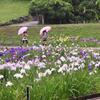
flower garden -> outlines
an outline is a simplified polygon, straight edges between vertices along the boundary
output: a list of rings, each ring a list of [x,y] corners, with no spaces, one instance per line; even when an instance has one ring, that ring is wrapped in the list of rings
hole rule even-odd
[[[54,41],[55,38],[52,38],[46,47],[40,44],[36,43],[29,47],[15,47],[2,49],[0,52],[0,100],[26,100],[27,96],[26,88],[29,87],[29,91],[30,100],[64,100],[80,96],[84,96],[88,94],[99,93],[100,91],[100,51],[93,51],[92,49],[88,50],[82,50],[78,44],[73,42],[70,46],[70,47],[66,45],[62,39],[57,39]]]
[[[0,100],[100,100],[100,0],[48,0],[32,0],[1,0],[0,3]]]
[[[0,100],[29,100],[28,98],[30,98],[30,100],[66,100],[72,99],[76,97],[84,96],[97,93],[100,93],[100,50],[86,49],[84,48],[93,47],[97,48],[100,47],[99,41],[100,39],[99,31],[100,27],[99,24],[89,24],[83,25],[79,24],[81,25],[51,25],[52,29],[50,33],[49,32],[49,37],[46,46],[41,45],[39,37],[39,31],[42,26],[40,25],[32,27],[29,27],[29,47],[20,47],[19,44],[19,37],[16,32],[20,28],[18,27],[14,27],[10,26],[6,27],[1,27],[0,30],[0,44],[5,47],[0,49]],[[7,45],[8,48],[6,48]],[[8,47],[11,46],[10,48]]]

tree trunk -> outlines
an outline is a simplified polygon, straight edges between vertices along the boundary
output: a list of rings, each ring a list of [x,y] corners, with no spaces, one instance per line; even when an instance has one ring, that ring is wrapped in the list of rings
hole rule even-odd
[[[84,20],[83,23],[85,24],[86,23],[85,18],[86,9],[85,6],[83,12],[84,16]]]
[[[41,15],[42,24],[44,24],[44,15]]]

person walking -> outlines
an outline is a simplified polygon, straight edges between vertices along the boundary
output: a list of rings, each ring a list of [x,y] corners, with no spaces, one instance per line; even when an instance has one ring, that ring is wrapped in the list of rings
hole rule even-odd
[[[40,31],[40,37],[42,44],[42,45],[46,45],[47,44],[48,34],[48,33],[51,29],[51,27],[49,26],[45,26],[47,27],[43,27]]]
[[[29,44],[28,39],[28,30],[27,32],[28,28],[29,27],[21,27],[18,31],[18,35],[20,35],[21,39],[21,47],[25,45],[28,46],[28,42]]]

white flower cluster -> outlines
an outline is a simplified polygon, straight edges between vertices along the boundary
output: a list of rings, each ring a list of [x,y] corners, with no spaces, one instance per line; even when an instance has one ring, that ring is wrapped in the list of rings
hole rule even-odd
[[[24,78],[25,74],[26,76],[28,71],[29,72],[31,69],[32,68],[37,67],[37,74],[35,78],[35,81],[40,81],[42,77],[44,77],[52,75],[53,73],[54,72],[60,74],[58,73],[65,75],[65,73],[70,73],[74,71],[83,70],[86,66],[88,70],[94,69],[88,74],[92,75],[93,73],[97,73],[97,68],[100,67],[100,54],[99,52],[95,52],[91,50],[92,51],[81,50],[81,54],[80,51],[80,49],[76,47],[75,48],[69,47],[69,48],[65,46],[64,47],[60,44],[54,47],[51,45],[50,45],[47,47],[41,45],[37,46],[34,45],[32,48],[33,51],[39,51],[40,55],[37,55],[37,52],[35,56],[33,54],[33,58],[26,61],[23,59],[16,62],[8,62],[0,64],[0,70],[6,69],[10,71],[13,71],[14,73],[13,75],[14,79],[20,79]],[[9,86],[11,86],[14,84],[10,81],[9,80],[6,84],[7,88]],[[32,54],[28,53],[24,55],[23,58],[27,57],[31,55]],[[4,75],[0,75],[0,79],[4,79]],[[89,67],[88,69],[88,64],[90,64]]]

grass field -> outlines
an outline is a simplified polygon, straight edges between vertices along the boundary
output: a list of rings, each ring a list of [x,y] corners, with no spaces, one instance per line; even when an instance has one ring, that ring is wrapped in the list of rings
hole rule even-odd
[[[12,19],[17,18],[21,16],[23,16],[28,15],[29,1],[25,1],[11,0],[0,0],[0,23],[6,22]]]
[[[56,36],[59,36],[63,34],[63,35],[68,36],[79,36],[80,38],[84,37],[87,38],[85,37],[91,38],[95,38],[99,40],[100,40],[100,24],[70,24],[66,25],[51,25],[52,27],[52,29],[50,33],[50,36],[55,36],[55,40],[56,40]],[[20,43],[20,38],[17,34],[17,32],[20,27],[16,27],[9,26],[5,27],[1,27],[0,30],[0,44],[3,45],[19,45]],[[39,33],[40,29],[44,26],[38,25],[37,26],[29,27],[29,35],[28,39],[29,37],[29,41],[30,43],[28,44],[32,45],[35,41],[39,42],[40,41],[39,38]],[[83,43],[83,42],[78,41],[78,44],[80,44],[80,46],[84,46],[97,47],[95,46],[100,47],[100,45],[92,42]],[[68,42],[67,40],[66,44],[70,44],[69,40]]]

